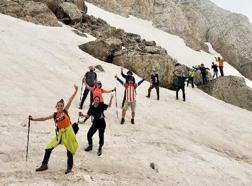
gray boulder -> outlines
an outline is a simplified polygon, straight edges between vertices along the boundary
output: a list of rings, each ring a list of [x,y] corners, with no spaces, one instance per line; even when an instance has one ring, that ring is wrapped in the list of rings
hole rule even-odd
[[[6,0],[2,0],[1,2],[0,0],[0,13],[2,13],[8,15],[25,20],[26,21],[32,22],[36,24],[39,24],[49,26],[59,26],[58,21],[54,14],[51,11],[44,3],[38,2],[29,1],[25,1],[22,3],[15,2]]]
[[[63,3],[59,5],[59,7],[57,11],[57,18],[67,24],[73,24],[77,22],[80,22],[82,18],[82,13],[75,4],[68,2],[63,2]]]
[[[55,16],[47,6],[43,3],[29,1],[24,3],[24,10],[26,17],[25,15],[25,20],[36,24],[40,24],[48,26],[59,26],[57,18]]]
[[[242,78],[234,76],[223,76],[225,77],[220,77],[216,79],[209,82],[205,85],[198,86],[198,89],[199,88],[210,95],[216,98],[239,107],[252,111],[252,89],[248,87],[247,86],[245,82],[244,78]]]
[[[150,77],[153,69],[155,68],[159,71],[161,86],[172,89],[174,88],[174,77],[175,79],[173,72],[175,67],[174,66],[176,62],[176,61],[169,57],[170,56],[165,56],[158,54],[140,54],[130,53],[126,53],[124,54],[119,56],[115,56],[112,62],[112,63],[117,65],[122,66],[131,70],[140,76],[150,81]]]
[[[105,40],[98,39],[94,41],[89,42],[79,46],[80,49],[101,60],[107,62],[111,62],[113,57],[113,53],[118,50],[121,50],[121,41],[115,38],[109,38]]]

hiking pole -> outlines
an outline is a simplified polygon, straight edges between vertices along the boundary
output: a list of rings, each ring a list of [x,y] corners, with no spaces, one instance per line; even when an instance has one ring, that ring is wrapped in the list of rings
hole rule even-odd
[[[115,99],[116,111],[117,119],[118,117],[118,112],[117,99],[117,91],[115,87]]]
[[[26,153],[26,162],[28,158],[29,142],[29,138],[30,130],[30,126],[31,116],[29,116],[28,123],[28,129],[27,140]]]
[[[83,81],[82,83],[80,96],[79,109],[80,107],[80,106],[83,94]]]

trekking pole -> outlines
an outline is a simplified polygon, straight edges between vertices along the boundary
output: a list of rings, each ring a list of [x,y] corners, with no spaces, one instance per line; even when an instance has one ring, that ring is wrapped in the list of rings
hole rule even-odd
[[[81,103],[81,102],[83,94],[82,91],[83,93],[83,81],[82,83],[80,96],[80,101],[79,106]]]
[[[115,87],[115,99],[116,111],[117,119],[118,117],[118,112],[117,99],[117,91]]]
[[[28,129],[27,140],[26,153],[26,162],[28,160],[28,156],[29,144],[29,138],[30,130],[30,126],[31,116],[29,116],[28,125]]]

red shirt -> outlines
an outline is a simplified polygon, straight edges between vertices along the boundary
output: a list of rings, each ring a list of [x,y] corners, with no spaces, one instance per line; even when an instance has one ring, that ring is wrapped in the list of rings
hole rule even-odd
[[[130,102],[134,102],[136,97],[136,89],[137,85],[135,84],[131,84],[125,83],[124,85],[126,92],[126,101]]]

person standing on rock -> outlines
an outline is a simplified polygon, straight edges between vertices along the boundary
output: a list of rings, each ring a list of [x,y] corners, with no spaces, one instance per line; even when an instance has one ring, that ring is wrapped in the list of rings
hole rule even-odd
[[[134,124],[135,111],[136,107],[136,88],[145,81],[143,80],[145,79],[140,80],[137,84],[135,83],[133,77],[129,78],[128,79],[128,84],[127,82],[125,83],[120,79],[116,76],[115,77],[119,83],[120,82],[125,88],[125,95],[126,97],[124,106],[122,111],[122,115],[121,124],[124,124],[125,120],[126,111],[128,110],[128,107],[131,107],[132,114],[130,115],[132,116],[131,120],[131,124]]]
[[[100,102],[104,102],[104,100],[102,94],[105,93],[110,93],[116,90],[115,88],[111,90],[106,90],[102,89],[102,83],[99,81],[96,82],[94,86],[95,87],[90,87],[84,79],[84,83],[86,87],[90,92],[93,96],[94,97],[98,97],[100,98]]]
[[[131,79],[132,77],[133,80],[134,85],[135,83],[135,79],[133,75],[132,71],[128,71],[127,74],[124,74],[123,72],[123,68],[121,68],[121,75],[126,81],[127,84],[130,78]],[[122,108],[123,108],[125,103],[126,97],[126,90],[125,90],[123,99],[122,104]]]
[[[202,76],[203,84],[206,84],[208,80],[207,78],[207,74],[208,72],[206,71],[210,69],[208,68],[206,68],[203,63],[202,65],[201,63],[200,67],[193,67],[194,69],[199,70],[200,70]]]
[[[187,86],[188,88],[190,82],[192,86],[193,89],[194,87],[194,78],[196,74],[195,70],[191,69],[190,69],[188,73],[188,76]]]
[[[219,57],[218,56],[217,61],[218,63],[221,76],[224,76],[224,59]]]
[[[28,116],[31,121],[45,121],[50,119],[54,119],[56,127],[56,137],[52,139],[52,140],[47,146],[45,151],[44,158],[40,167],[35,170],[38,171],[43,171],[48,169],[48,163],[52,150],[60,144],[62,144],[66,147],[67,151],[67,168],[64,174],[68,174],[72,170],[73,164],[73,155],[76,151],[78,147],[78,143],[73,129],[72,126],[70,118],[68,114],[68,111],[74,98],[75,97],[78,90],[78,86],[74,85],[75,90],[73,94],[70,98],[66,106],[64,108],[64,101],[62,98],[61,100],[57,102],[56,107],[57,111],[51,115],[46,117],[33,118],[32,116]]]
[[[157,100],[159,100],[159,83],[160,83],[159,79],[159,75],[157,71],[157,69],[153,69],[151,76],[151,84],[148,90],[148,95],[145,97],[150,98],[151,91],[154,87],[156,90],[157,96]]]
[[[85,117],[86,117],[87,120],[90,116],[93,116],[93,120],[92,125],[89,130],[87,134],[88,144],[89,144],[87,148],[83,149],[88,152],[92,150],[93,148],[93,143],[92,138],[94,134],[95,134],[98,129],[99,133],[99,147],[97,153],[97,154],[99,157],[102,153],[102,148],[104,144],[104,134],[106,126],[105,118],[104,113],[105,110],[112,105],[113,95],[112,95],[110,99],[109,105],[102,103],[99,96],[94,97],[94,102],[92,106],[89,109],[86,115],[80,113],[80,116]]]
[[[94,87],[95,83],[97,80],[97,74],[95,72],[95,68],[92,66],[90,66],[89,69],[88,73],[87,71],[86,73],[82,80],[82,84],[83,83],[87,82],[85,83],[90,87]],[[79,107],[79,109],[83,109],[83,105],[86,98],[90,90],[86,87],[85,88]],[[93,99],[93,95],[91,91],[90,93],[90,106],[92,105]]]
[[[213,80],[215,77],[218,78],[218,68],[217,63],[216,65],[213,61],[212,63],[212,64],[211,68],[213,69]]]

